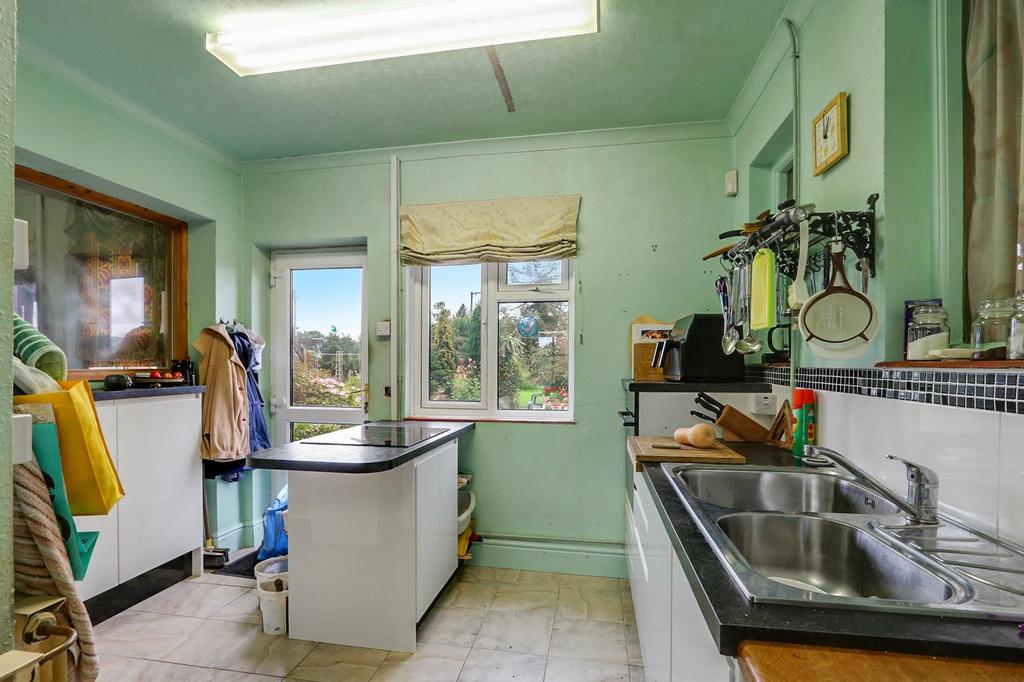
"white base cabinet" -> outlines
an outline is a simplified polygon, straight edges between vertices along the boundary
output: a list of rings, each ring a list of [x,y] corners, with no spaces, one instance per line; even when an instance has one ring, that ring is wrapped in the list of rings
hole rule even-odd
[[[84,581],[77,583],[78,594],[84,600],[99,594],[187,552],[193,552],[193,573],[201,557],[203,538],[202,508],[201,413],[202,395],[197,393],[98,402],[97,408],[101,428],[126,494],[105,516],[75,516],[78,530],[100,532]]]
[[[458,455],[456,442],[449,442],[414,461],[416,493],[416,621],[420,620],[436,596],[443,588],[458,566],[458,518],[457,485],[451,484],[458,479]]]
[[[173,558],[202,547],[203,541],[203,473],[201,451],[201,400],[197,394],[117,401],[119,470],[125,496],[118,505],[118,575],[122,583]]]
[[[641,473],[634,473],[634,497],[626,507],[628,569],[646,678],[652,682],[728,682],[732,677],[732,659],[719,653],[651,495]]]
[[[672,560],[671,639],[671,681],[676,682],[688,681],[699,682],[727,682],[732,679],[732,658],[720,654],[703,616],[696,598],[691,588],[678,558]]]
[[[440,446],[392,470],[376,473],[341,473],[289,471],[289,638],[392,651],[416,651],[416,624],[457,568],[457,488],[458,440]]]

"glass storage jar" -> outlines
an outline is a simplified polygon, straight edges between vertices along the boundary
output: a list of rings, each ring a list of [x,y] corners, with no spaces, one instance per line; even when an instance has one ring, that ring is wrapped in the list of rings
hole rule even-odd
[[[1013,315],[1015,299],[1007,298],[1003,299],[987,299],[979,305],[972,327],[972,360],[1005,360],[1007,356],[1007,345],[1009,334],[1011,316]]]
[[[1009,358],[1015,360],[1024,360],[1024,290],[1017,293],[1014,309],[1014,312],[1011,318],[1007,353]]]
[[[907,329],[907,360],[931,360],[930,351],[949,348],[949,335],[948,314],[943,306],[922,305],[915,308],[912,315],[912,320]]]

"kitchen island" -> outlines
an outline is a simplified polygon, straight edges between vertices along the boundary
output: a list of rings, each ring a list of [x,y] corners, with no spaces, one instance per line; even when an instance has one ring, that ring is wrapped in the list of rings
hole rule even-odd
[[[399,421],[379,422],[253,453],[247,460],[251,467],[289,471],[289,636],[296,639],[396,651],[416,651],[416,625],[457,568],[457,480],[459,439],[474,429],[473,423]]]

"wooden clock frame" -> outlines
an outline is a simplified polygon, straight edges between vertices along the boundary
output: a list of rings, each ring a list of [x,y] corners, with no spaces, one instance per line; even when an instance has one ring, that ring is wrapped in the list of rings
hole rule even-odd
[[[819,176],[849,154],[848,101],[848,96],[846,92],[840,92],[831,99],[813,120],[811,125],[813,176]],[[817,144],[816,131],[818,123],[825,117],[826,113],[834,107],[838,107],[838,124],[839,146],[837,150],[819,164],[817,160],[816,148]]]

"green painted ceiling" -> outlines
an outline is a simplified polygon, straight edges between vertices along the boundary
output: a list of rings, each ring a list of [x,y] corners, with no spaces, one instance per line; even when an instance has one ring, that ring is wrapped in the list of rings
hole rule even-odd
[[[724,118],[782,11],[786,0],[601,0],[601,33],[498,47],[518,111],[507,113],[483,48],[240,78],[204,50],[204,33],[258,20],[277,21],[324,16],[409,0],[34,0],[19,3],[19,34],[64,65],[240,159],[249,160],[457,140],[718,119]]]

